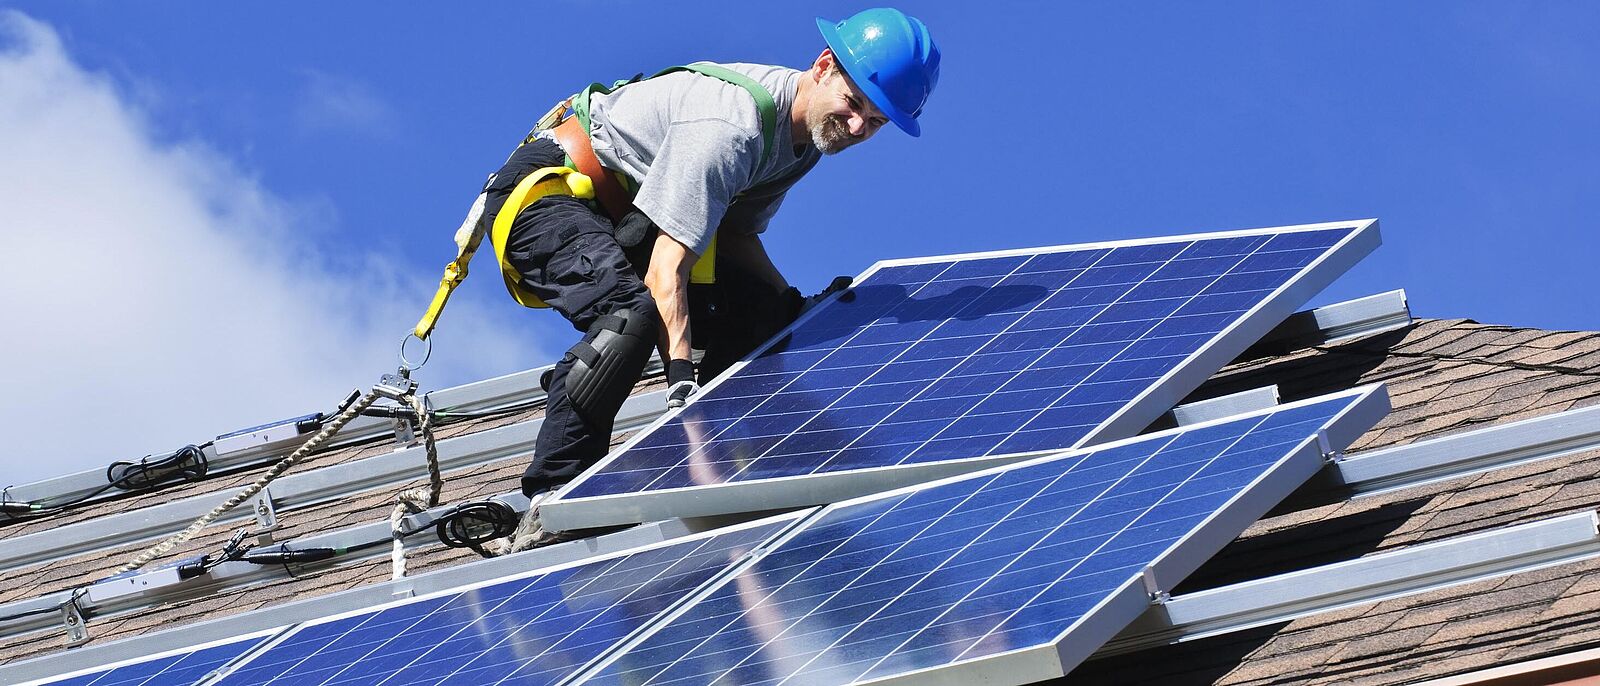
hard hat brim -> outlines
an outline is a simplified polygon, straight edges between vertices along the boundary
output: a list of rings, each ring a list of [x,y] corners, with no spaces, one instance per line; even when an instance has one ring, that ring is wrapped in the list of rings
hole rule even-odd
[[[828,46],[836,56],[836,61],[849,76],[855,84],[880,111],[901,129],[913,137],[921,137],[921,127],[916,118],[896,107],[879,86],[868,78],[871,75],[858,73],[860,67],[854,54],[844,42],[834,23],[819,17],[816,20],[818,28]]]

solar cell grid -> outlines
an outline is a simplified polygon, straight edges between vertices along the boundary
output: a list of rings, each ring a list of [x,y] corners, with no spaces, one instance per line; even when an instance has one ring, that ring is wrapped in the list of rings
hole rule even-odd
[[[1080,444],[1208,345],[1251,310],[1362,229],[1354,224],[1330,228],[886,266],[873,270],[842,300],[829,303],[676,415],[628,445],[568,489],[549,509],[554,523],[568,502],[620,493],[647,492],[1060,449]]]
[[[219,681],[218,686],[270,684],[368,685],[459,684],[557,684],[736,560],[792,521],[782,520],[726,530],[716,534],[457,592],[410,601],[377,610],[356,613],[301,627]]]
[[[1098,450],[1070,454],[833,507],[596,672],[587,684],[844,684],[885,678],[1073,640],[1085,656],[1146,606],[1141,574],[1151,565],[1170,565],[1161,575],[1172,580],[1188,572],[1175,551],[1206,556],[1222,544],[1321,465],[1314,436],[1358,404],[1368,409],[1347,436],[1364,429],[1379,417],[1366,390],[1188,430],[1175,431]],[[1113,605],[1125,617],[1100,625],[1100,637],[1081,629]]]

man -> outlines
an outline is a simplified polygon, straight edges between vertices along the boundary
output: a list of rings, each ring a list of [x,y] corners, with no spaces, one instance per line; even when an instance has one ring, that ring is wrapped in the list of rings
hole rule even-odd
[[[788,189],[821,158],[860,143],[891,122],[915,137],[921,133],[916,119],[939,77],[939,53],[923,23],[894,9],[872,9],[836,23],[817,20],[827,46],[806,71],[751,64],[697,64],[640,81],[586,91],[554,109],[486,184],[478,224],[480,237],[491,225],[508,285],[521,303],[554,307],[584,335],[543,380],[548,394],[546,417],[521,488],[533,500],[511,547],[519,550],[561,539],[538,529],[538,501],[607,454],[614,418],[656,346],[667,361],[670,407],[680,406],[698,389],[690,356],[689,282],[704,258],[714,251],[719,274],[731,269],[776,294],[794,293],[767,254],[760,237]],[[563,189],[549,176],[570,173],[572,167],[593,180],[599,207],[585,201],[582,183]]]

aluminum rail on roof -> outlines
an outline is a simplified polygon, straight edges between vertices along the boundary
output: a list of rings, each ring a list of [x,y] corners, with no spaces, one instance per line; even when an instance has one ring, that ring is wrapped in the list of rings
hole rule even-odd
[[[1101,657],[1187,640],[1192,640],[1291,620],[1325,612],[1548,567],[1600,557],[1600,519],[1595,511],[1587,511],[1403,548],[1357,559],[1173,597],[1149,610],[1097,653]]]
[[[549,366],[541,367],[427,393],[435,408],[457,411],[487,411],[544,399],[544,390],[539,389],[539,377]],[[11,488],[5,496],[12,501],[67,501],[92,493],[106,484],[106,469],[102,467]],[[309,435],[301,435],[229,454],[206,454],[206,473],[220,473],[274,461],[293,452]],[[328,448],[364,441],[390,432],[390,421],[381,417],[355,417],[328,444]],[[129,491],[111,491],[88,502],[127,495]],[[655,360],[644,374],[660,373],[661,361]]]
[[[539,377],[551,367],[546,366],[426,393],[436,409],[463,412],[491,411],[515,405],[543,400],[546,394],[539,386]],[[6,500],[32,502],[69,500],[87,495],[107,485],[106,468],[98,468],[9,488]],[[303,435],[223,455],[207,454],[208,474],[218,474],[276,461],[299,447],[311,434]],[[357,417],[345,426],[322,450],[367,440],[391,433],[391,420],[377,417]],[[133,492],[113,490],[85,502],[92,502],[126,496]],[[660,373],[663,368],[659,360],[651,360],[644,373],[646,377]]]
[[[234,491],[230,490],[206,493],[175,501],[0,540],[0,569],[9,569],[167,535],[207,512]],[[378,456],[286,475],[271,484],[267,489],[275,508],[290,509],[326,502],[374,488],[427,476],[424,452],[420,446]],[[536,419],[437,442],[441,470],[454,470],[530,451],[543,420]],[[641,426],[662,412],[665,393],[658,391],[629,397],[618,415],[616,432]],[[254,516],[250,508],[241,506],[218,520],[218,524]]]
[[[1368,451],[1330,465],[1320,481],[1323,486],[1348,488],[1357,495],[1371,495],[1600,448],[1600,405],[1447,435],[1406,445]]]
[[[1268,408],[1279,404],[1280,396],[1277,386],[1272,385],[1176,406],[1147,428],[1147,432],[1200,423],[1239,414],[1244,414]]]
[[[1275,351],[1294,350],[1402,328],[1410,325],[1413,320],[1404,290],[1395,290],[1296,313],[1287,318],[1248,350],[1242,357],[1248,358],[1271,354]]]
[[[106,643],[92,644],[70,650],[0,666],[0,685],[56,675],[213,640],[220,637],[246,634],[390,602],[398,597],[426,594],[650,545],[691,533],[678,521],[644,525],[604,536],[545,547],[513,555],[474,561],[397,580],[388,580],[324,595]],[[57,617],[48,614],[42,624],[37,616],[23,619],[41,629],[60,625]]]

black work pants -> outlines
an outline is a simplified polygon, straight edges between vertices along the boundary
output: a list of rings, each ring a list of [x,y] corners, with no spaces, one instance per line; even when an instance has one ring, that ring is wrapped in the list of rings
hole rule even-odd
[[[522,277],[521,283],[584,334],[583,342],[593,341],[595,320],[625,308],[654,322],[657,316],[653,299],[614,239],[611,220],[594,212],[584,201],[568,196],[548,196],[523,209],[515,218],[508,237],[505,257]],[[568,482],[607,453],[615,416],[620,406],[593,407],[580,413],[567,396],[566,381],[576,359],[570,352],[559,361],[547,379],[546,415],[536,442],[533,460],[522,478],[522,492],[531,495]],[[563,165],[563,149],[549,140],[537,139],[520,147],[487,185],[485,213],[481,220],[491,226],[504,200],[520,180],[538,168]],[[622,374],[618,383],[635,383],[649,355],[640,356],[637,368]]]

